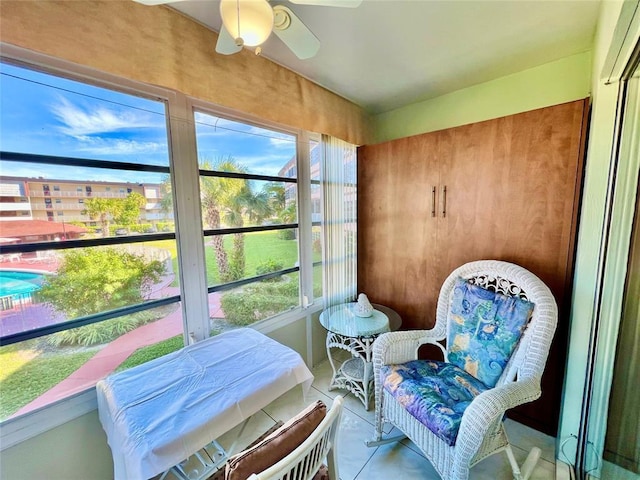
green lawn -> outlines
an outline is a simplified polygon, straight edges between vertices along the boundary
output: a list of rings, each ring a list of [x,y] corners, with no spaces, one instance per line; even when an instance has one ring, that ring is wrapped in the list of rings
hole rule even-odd
[[[142,347],[136,350],[122,363],[114,371],[119,372],[134,367],[178,350],[184,346],[183,335],[178,335],[149,346]],[[218,330],[212,330],[209,336],[214,336],[220,333]]]
[[[296,240],[284,240],[280,238],[278,232],[256,232],[245,234],[245,260],[246,264],[245,277],[250,277],[256,275],[256,268],[262,263],[268,260],[272,260],[283,265],[284,268],[289,268],[294,266],[298,260],[298,246]],[[220,283],[214,248],[210,244],[210,238],[207,238],[205,248],[207,277],[208,285],[215,285]],[[224,242],[225,249],[229,254],[232,249],[233,235],[224,235]]]
[[[157,343],[137,349],[122,363],[116,368],[116,373],[144,363],[172,352],[178,350],[184,346],[183,335],[178,335]]]
[[[262,263],[268,260],[272,260],[282,264],[286,268],[294,267],[298,259],[298,246],[296,240],[284,240],[279,237],[279,232],[257,232],[245,234],[245,258],[246,264],[245,277],[250,277],[256,275],[256,268]],[[215,252],[211,244],[211,237],[206,237],[205,242],[206,269],[208,285],[215,285],[220,284]],[[178,272],[177,254],[174,240],[149,242],[150,246],[167,249],[172,253],[174,272]],[[224,235],[224,242],[225,249],[230,255],[233,240],[232,235]],[[174,286],[178,285],[176,280]]]
[[[98,351],[94,349],[77,351],[72,353],[41,354],[35,347],[35,341],[33,341],[34,348],[30,349],[24,343],[0,348],[0,411],[0,420],[3,420],[63,380],[89,360]]]

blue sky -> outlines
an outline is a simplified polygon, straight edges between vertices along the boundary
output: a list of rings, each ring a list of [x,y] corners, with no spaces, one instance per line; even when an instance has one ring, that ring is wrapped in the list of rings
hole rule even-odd
[[[6,64],[0,63],[0,149],[4,151],[139,163],[149,165],[169,165],[169,152],[164,102],[143,98],[92,86]],[[196,112],[198,159],[212,162],[219,158],[231,156],[251,173],[276,175],[282,166],[295,155],[295,137]],[[1,162],[0,171],[3,175],[37,177],[55,179],[121,181],[159,183],[163,176],[158,174],[85,168],[63,168],[56,166]]]

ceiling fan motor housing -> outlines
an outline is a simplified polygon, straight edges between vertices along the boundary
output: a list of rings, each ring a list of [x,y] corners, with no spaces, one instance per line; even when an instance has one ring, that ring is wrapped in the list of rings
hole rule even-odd
[[[274,28],[281,30],[286,30],[291,24],[291,18],[289,14],[282,8],[276,6],[273,8],[274,14]]]

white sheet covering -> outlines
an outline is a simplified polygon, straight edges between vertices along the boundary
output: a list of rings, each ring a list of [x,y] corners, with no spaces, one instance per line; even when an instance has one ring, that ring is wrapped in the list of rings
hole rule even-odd
[[[302,384],[305,395],[314,377],[298,353],[252,329],[242,328],[221,334],[126,371],[112,375],[101,381],[96,385],[100,420],[107,435],[114,459],[114,476],[116,480],[146,479],[165,471],[234,427],[298,384]]]

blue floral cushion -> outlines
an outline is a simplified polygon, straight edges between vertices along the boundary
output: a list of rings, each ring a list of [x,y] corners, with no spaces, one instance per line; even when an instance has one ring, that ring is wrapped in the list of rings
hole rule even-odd
[[[450,363],[424,360],[415,360],[403,364],[382,366],[381,376],[384,388],[397,399],[409,413],[450,446],[455,444],[463,414],[465,410],[475,397],[487,389],[483,383],[457,366]]]
[[[458,277],[455,286],[449,316],[449,329],[447,337],[448,361],[463,369],[490,387],[495,386],[511,356],[533,311],[534,304],[516,297],[509,297],[469,283]]]

